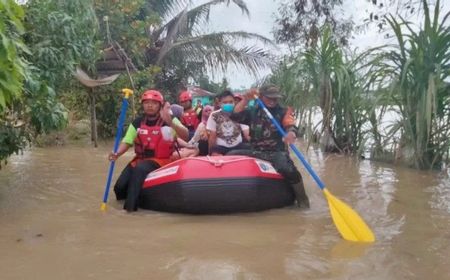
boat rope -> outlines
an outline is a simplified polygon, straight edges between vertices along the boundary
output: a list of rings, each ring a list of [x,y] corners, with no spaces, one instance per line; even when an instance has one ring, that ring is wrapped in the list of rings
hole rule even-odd
[[[256,159],[248,157],[242,158],[233,159],[227,160],[220,159],[218,160],[214,159],[214,156],[212,157],[208,155],[205,160],[205,158],[201,158],[193,157],[189,159],[192,160],[197,160],[211,163],[213,165],[216,167],[219,167],[225,164],[227,164],[242,161],[246,161],[250,160],[251,161],[255,161]]]

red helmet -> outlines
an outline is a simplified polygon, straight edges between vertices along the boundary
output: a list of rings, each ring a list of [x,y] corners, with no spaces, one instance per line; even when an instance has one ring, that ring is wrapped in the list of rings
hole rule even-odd
[[[243,96],[240,94],[234,93],[233,96],[236,100],[237,99],[242,100]]]
[[[152,100],[160,102],[162,104],[164,103],[164,99],[162,95],[159,91],[155,90],[148,90],[144,92],[141,97],[141,103],[146,100]]]
[[[187,91],[184,91],[180,93],[179,98],[179,102],[182,103],[180,102],[192,101],[192,97],[191,93]]]

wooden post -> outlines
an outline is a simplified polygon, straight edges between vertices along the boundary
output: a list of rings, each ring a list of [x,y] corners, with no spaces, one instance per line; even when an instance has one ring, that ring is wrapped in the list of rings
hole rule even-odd
[[[134,82],[129,69],[128,65],[128,61],[132,61],[127,57],[127,59],[124,64],[125,64],[126,70],[130,81],[133,89],[135,93],[137,92],[135,86]],[[134,93],[131,97],[132,113],[132,119],[135,119],[136,110],[135,109],[135,97]]]
[[[98,139],[97,126],[96,115],[96,111],[95,106],[96,108],[96,102],[93,87],[92,89],[91,87],[89,97],[90,95],[90,99],[91,107],[90,105],[91,119],[91,139],[94,143],[94,147],[98,148]]]

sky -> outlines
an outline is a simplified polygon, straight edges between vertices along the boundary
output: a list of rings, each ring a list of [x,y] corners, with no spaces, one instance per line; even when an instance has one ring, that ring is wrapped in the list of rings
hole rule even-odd
[[[242,30],[248,32],[257,33],[273,40],[272,30],[275,25],[275,16],[281,3],[288,0],[244,0],[250,12],[250,18],[242,14],[236,5],[218,5],[214,7],[210,15],[210,26],[206,28],[209,31],[237,31]],[[259,79],[270,73],[269,69],[262,71],[258,78],[246,73],[242,69],[238,70],[231,67],[226,74],[217,74],[212,78],[216,81],[221,81],[223,77],[227,78],[231,87],[236,89],[249,87]],[[344,0],[344,4],[338,13],[342,14],[343,17],[351,17],[354,22],[361,22],[375,8],[366,0]],[[352,48],[365,49],[385,44],[388,42],[383,35],[373,30],[368,30],[367,32],[355,35],[355,38],[351,39],[350,42]],[[441,0],[441,4],[446,12],[450,11],[450,0]],[[269,50],[275,54],[280,55],[285,48],[281,47]],[[417,17],[409,19],[418,23],[422,20]],[[202,3],[206,0],[196,0],[195,3]]]
[[[274,13],[277,12],[279,0],[246,0],[245,2],[250,12],[250,18],[241,13],[240,9],[235,5],[225,6],[227,5],[217,5],[212,11],[210,15],[211,22],[209,27],[209,31],[243,31],[260,34],[270,39],[273,39],[272,31],[275,21]],[[244,88],[248,88],[259,79],[270,73],[270,68],[260,72],[259,78],[247,73],[241,69],[235,69],[234,67],[230,67],[229,71],[224,74],[218,73],[212,78],[217,81],[221,81],[223,77],[226,77],[229,83],[231,88],[237,89]],[[279,54],[279,52],[275,49],[271,49],[271,53]],[[205,1],[199,0],[200,3]]]

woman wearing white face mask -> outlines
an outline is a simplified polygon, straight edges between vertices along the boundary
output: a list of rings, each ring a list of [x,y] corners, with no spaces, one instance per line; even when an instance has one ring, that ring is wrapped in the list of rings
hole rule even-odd
[[[243,149],[243,141],[242,134],[244,130],[248,130],[248,126],[242,125],[230,119],[230,116],[234,109],[234,94],[227,90],[218,96],[219,102],[221,109],[216,111],[212,112],[207,122],[206,127],[209,133],[209,149],[210,155],[224,155],[234,149]]]

